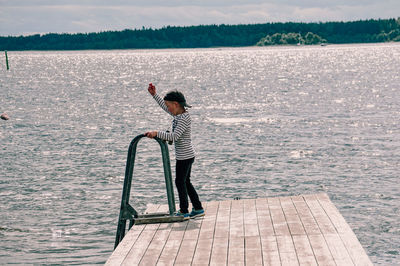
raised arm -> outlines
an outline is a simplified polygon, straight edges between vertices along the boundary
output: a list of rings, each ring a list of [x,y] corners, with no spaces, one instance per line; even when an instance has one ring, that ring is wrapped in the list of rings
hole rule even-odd
[[[155,86],[151,83],[150,82],[148,89],[149,92],[153,97],[162,109],[172,116],[173,116],[173,114],[169,112],[167,106],[166,106],[164,101],[156,92],[156,90]]]

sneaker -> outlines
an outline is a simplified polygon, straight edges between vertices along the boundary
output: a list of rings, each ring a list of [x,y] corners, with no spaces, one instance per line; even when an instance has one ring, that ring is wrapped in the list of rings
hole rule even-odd
[[[204,209],[196,210],[195,211],[194,207],[189,215],[190,218],[193,218],[203,216],[205,215],[205,213]]]
[[[183,213],[180,211],[179,211],[175,213],[175,216],[179,217],[183,217],[183,221],[184,220],[190,219],[189,213]]]

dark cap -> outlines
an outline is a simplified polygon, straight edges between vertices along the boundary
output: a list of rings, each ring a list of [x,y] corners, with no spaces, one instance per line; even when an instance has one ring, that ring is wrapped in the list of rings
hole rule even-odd
[[[164,100],[169,101],[175,101],[177,102],[184,107],[190,107],[188,108],[193,107],[187,104],[184,96],[181,92],[177,91],[169,91],[164,98]]]

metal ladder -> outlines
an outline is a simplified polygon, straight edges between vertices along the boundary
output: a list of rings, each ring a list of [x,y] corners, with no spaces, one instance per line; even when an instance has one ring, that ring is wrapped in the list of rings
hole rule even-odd
[[[133,225],[142,224],[160,223],[171,222],[179,222],[184,220],[184,217],[174,216],[175,210],[176,212],[172,180],[170,161],[167,143],[159,138],[154,138],[159,144],[161,148],[164,172],[167,194],[169,210],[169,213],[162,213],[140,214],[129,204],[130,193],[131,189],[133,172],[137,146],[139,140],[146,136],[143,134],[137,136],[131,141],[128,152],[122,196],[119,218],[114,249],[115,249],[125,236],[126,226],[127,219],[129,222],[129,230]]]

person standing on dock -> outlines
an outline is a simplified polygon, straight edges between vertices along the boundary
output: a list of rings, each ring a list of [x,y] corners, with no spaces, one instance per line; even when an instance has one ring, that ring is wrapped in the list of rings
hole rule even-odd
[[[175,146],[176,166],[176,177],[175,182],[178,192],[180,204],[180,210],[175,214],[178,216],[182,216],[187,219],[205,215],[205,213],[197,193],[190,180],[192,164],[193,164],[195,158],[195,154],[191,139],[191,118],[189,113],[186,108],[190,108],[191,106],[187,104],[184,95],[178,91],[169,91],[163,99],[156,93],[156,87],[150,82],[148,89],[149,92],[162,109],[171,115],[174,119],[172,125],[172,132],[164,131],[156,131],[146,132],[144,136],[151,138],[157,137],[170,142],[174,142]],[[191,212],[188,211],[188,195],[192,203],[193,207]]]

